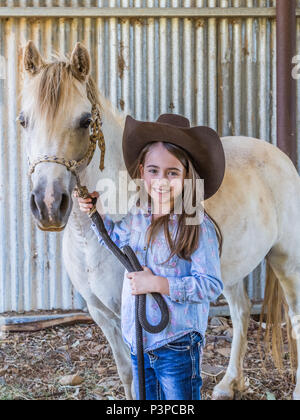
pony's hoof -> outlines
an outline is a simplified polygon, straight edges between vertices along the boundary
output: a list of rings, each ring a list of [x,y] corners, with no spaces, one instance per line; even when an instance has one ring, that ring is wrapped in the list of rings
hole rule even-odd
[[[215,389],[212,396],[212,400],[234,400],[234,393],[231,393],[233,394],[227,392]]]

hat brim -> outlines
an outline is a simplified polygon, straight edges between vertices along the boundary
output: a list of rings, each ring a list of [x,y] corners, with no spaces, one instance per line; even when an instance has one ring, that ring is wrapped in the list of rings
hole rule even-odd
[[[133,179],[133,172],[137,162],[137,159],[142,149],[150,142],[168,142],[183,148],[188,154],[200,178],[204,180],[204,200],[208,199],[217,192],[223,180],[225,172],[225,155],[221,140],[217,133],[212,129],[205,126],[201,126],[184,128],[165,123],[138,121],[128,115],[125,124],[122,143],[123,153],[125,164],[129,174]]]

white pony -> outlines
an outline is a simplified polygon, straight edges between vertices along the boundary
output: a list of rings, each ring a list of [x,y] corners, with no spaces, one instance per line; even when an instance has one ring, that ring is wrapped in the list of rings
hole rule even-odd
[[[205,202],[206,211],[219,223],[224,239],[221,261],[222,277],[225,287],[224,294],[229,304],[234,330],[234,334],[230,361],[226,375],[214,390],[214,399],[233,399],[235,391],[243,391],[244,383],[242,364],[247,345],[247,332],[251,305],[244,288],[243,279],[266,257],[267,263],[282,287],[289,306],[290,318],[296,322],[300,313],[300,178],[291,160],[276,147],[262,140],[238,136],[221,139],[226,157],[226,172],[221,188],[214,196]],[[69,58],[58,58],[48,64],[40,55],[34,44],[30,40],[24,49],[24,62],[25,72],[20,120],[26,131],[28,156],[31,162],[41,156],[54,156],[77,161],[86,153],[89,142],[88,127],[92,105],[90,101],[95,101],[101,109],[104,135],[106,143],[105,169],[101,173],[98,168],[100,156],[97,149],[89,166],[81,168],[80,181],[92,192],[100,178],[111,178],[118,185],[119,170],[126,170],[122,158],[121,141],[125,116],[119,113],[97,90],[90,75],[90,56],[85,47],[78,42]],[[71,281],[86,301],[91,315],[100,327],[110,343],[127,399],[132,398],[132,376],[129,350],[122,340],[120,326],[120,300],[124,270],[120,264],[104,247],[100,247],[86,214],[79,211],[77,200],[71,196],[77,179],[65,166],[51,161],[44,161],[36,166],[32,176],[31,210],[40,229],[51,231],[64,230],[63,243],[63,259]],[[298,367],[294,399],[300,399],[300,371]],[[300,355],[300,335],[297,339],[298,359]],[[118,215],[116,221],[124,215]]]

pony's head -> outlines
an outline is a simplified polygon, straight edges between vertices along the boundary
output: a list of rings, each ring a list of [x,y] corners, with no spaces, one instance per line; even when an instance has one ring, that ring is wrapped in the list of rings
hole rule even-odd
[[[86,156],[90,145],[90,132],[89,127],[92,121],[92,104],[98,101],[97,89],[90,75],[90,56],[86,48],[82,44],[77,43],[70,57],[62,56],[57,56],[53,62],[46,62],[42,57],[33,42],[29,41],[23,50],[24,78],[24,83],[21,95],[21,110],[18,119],[24,130],[28,158],[32,169],[32,188],[30,200],[31,211],[40,229],[50,231],[60,231],[65,227],[72,208],[72,192],[76,184],[76,176],[63,164],[55,163],[55,158],[63,159],[67,162],[77,162]]]

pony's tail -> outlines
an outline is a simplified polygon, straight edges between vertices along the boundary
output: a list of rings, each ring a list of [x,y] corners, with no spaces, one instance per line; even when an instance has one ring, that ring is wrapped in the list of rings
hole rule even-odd
[[[273,361],[276,367],[281,370],[283,369],[283,360],[285,352],[284,343],[284,339],[282,329],[282,324],[285,323],[287,328],[287,334],[289,353],[291,368],[293,369],[297,361],[297,354],[295,342],[292,335],[292,328],[288,312],[288,306],[280,283],[268,261],[266,261],[266,282],[264,300],[260,317],[259,337],[261,336],[262,324],[266,314],[265,338],[264,339],[266,352],[267,351],[272,354]]]

